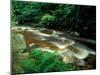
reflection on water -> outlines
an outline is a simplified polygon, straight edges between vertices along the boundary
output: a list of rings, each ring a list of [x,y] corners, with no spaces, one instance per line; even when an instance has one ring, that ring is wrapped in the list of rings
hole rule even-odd
[[[69,62],[75,63],[79,65],[84,65],[85,63],[84,58],[85,60],[88,56],[89,58],[89,55],[94,55],[94,56],[96,55],[95,50],[93,50],[84,45],[79,42],[81,41],[77,41],[73,39],[72,38],[74,37],[69,38],[71,37],[67,38],[69,36],[64,33],[58,31],[47,29],[38,29],[27,27],[13,27],[12,30],[14,32],[22,34],[24,37],[26,45],[29,47],[31,46],[32,47],[36,46],[40,48],[44,51],[53,52],[55,52],[60,55],[65,63],[71,63]]]

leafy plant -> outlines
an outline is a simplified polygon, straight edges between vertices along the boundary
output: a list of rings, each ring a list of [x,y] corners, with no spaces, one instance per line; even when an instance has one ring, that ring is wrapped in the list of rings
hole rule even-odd
[[[34,67],[35,63],[33,60],[29,59],[23,59],[25,60],[21,60],[20,63],[22,67],[23,68],[25,73],[32,73],[34,71]]]
[[[30,72],[34,73],[39,72],[47,72],[62,71],[75,70],[75,66],[72,64],[67,64],[63,63],[60,59],[59,61],[59,56],[54,53],[44,52],[40,51],[42,50],[38,48],[33,49],[30,53],[31,59],[25,60],[24,60],[20,63],[24,65],[22,65],[25,71],[26,72]]]
[[[77,32],[82,36],[86,37],[88,31],[88,34],[90,34],[89,30],[90,31],[96,32],[95,31],[94,27],[95,28],[96,28],[95,25],[93,24],[94,26],[93,26],[90,24],[92,22],[96,24],[95,19],[96,21],[96,14],[95,16],[96,12],[94,11],[96,11],[95,7],[89,6],[72,5],[70,4],[59,4],[45,3],[33,2],[17,1],[12,1],[12,14],[11,12],[12,20],[12,25],[16,26],[17,25],[26,25],[34,27],[42,27],[56,29],[64,31],[71,33],[72,32]],[[90,23],[88,23],[89,21]],[[93,37],[92,35],[91,37]],[[88,25],[89,24],[91,25]]]

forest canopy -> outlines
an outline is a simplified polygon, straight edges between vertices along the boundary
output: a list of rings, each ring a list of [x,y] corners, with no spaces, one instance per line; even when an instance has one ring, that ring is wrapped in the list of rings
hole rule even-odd
[[[95,39],[96,31],[96,7],[94,6],[89,6],[77,5],[65,4],[61,4],[45,3],[33,2],[17,1],[12,1],[12,12],[11,14],[12,18],[12,22],[11,22],[14,27],[15,25],[22,26],[26,26],[37,27],[53,29],[63,31],[70,33],[72,32],[76,32],[82,37],[88,38]]]

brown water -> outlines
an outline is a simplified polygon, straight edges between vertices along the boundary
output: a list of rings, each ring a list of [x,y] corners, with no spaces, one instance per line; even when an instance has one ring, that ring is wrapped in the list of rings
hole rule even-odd
[[[68,63],[73,62],[71,63],[75,62],[79,62],[77,63],[83,65],[85,64],[84,58],[85,60],[90,54],[95,56],[96,55],[94,50],[93,50],[89,48],[85,45],[80,43],[81,42],[78,42],[75,40],[71,38],[67,38],[68,36],[62,32],[57,31],[48,29],[43,29],[45,28],[39,29],[27,27],[13,27],[12,30],[13,32],[21,34],[24,36],[25,44],[26,42],[27,47],[37,46],[37,47],[45,50],[46,51],[53,52],[57,52],[62,58],[65,63]]]

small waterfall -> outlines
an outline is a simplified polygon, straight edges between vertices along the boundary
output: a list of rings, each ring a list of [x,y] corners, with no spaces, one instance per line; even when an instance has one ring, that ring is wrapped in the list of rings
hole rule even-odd
[[[53,30],[47,29],[43,28],[45,29],[38,29],[27,27],[16,27],[14,28],[14,27],[12,28],[13,32],[19,33],[23,35],[27,46],[33,45],[33,46],[35,45],[40,48],[44,51],[52,52],[56,52],[60,55],[58,56],[61,56],[63,61],[66,63],[70,63],[70,62],[79,64],[80,65],[86,64],[85,63],[84,59],[86,59],[90,54],[92,55],[96,55],[96,54],[95,50],[93,50],[89,48],[85,45],[81,43],[79,42],[81,41],[77,41],[73,39],[72,38],[74,37],[69,38],[71,37],[67,38],[68,37],[65,33]]]

